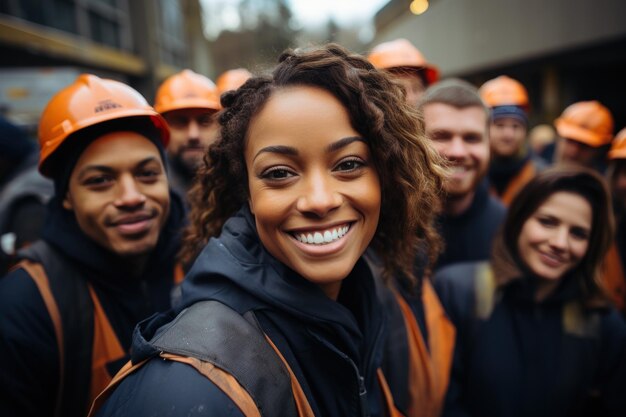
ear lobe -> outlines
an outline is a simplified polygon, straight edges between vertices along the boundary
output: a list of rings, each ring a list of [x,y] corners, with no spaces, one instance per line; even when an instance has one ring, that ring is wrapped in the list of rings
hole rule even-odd
[[[67,193],[62,202],[62,206],[67,210],[71,211],[73,210],[73,206],[71,202],[71,200],[69,196],[69,193]]]

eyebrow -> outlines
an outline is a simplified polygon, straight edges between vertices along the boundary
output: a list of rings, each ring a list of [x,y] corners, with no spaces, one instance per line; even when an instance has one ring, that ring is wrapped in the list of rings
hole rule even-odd
[[[297,149],[293,147],[287,146],[277,145],[275,146],[270,146],[263,148],[257,152],[253,160],[257,158],[260,154],[265,153],[276,153],[286,155],[297,156],[299,153]],[[343,138],[331,144],[326,147],[326,152],[331,153],[343,148],[356,141],[367,143],[366,139],[362,137],[358,136],[353,136],[349,137]]]
[[[108,173],[112,173],[116,171],[109,166],[103,165],[89,165],[80,170],[78,177],[79,179],[88,172],[93,170]],[[158,158],[154,156],[146,158],[142,160],[136,165],[135,169],[142,167],[149,163],[154,161],[158,162]]]

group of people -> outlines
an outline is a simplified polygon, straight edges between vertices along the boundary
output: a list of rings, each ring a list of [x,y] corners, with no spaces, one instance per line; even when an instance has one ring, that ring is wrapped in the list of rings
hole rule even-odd
[[[519,82],[503,75],[477,88],[461,79],[439,79],[439,73],[410,42],[402,39],[377,45],[366,58],[335,45],[285,51],[270,74],[254,76],[244,68],[228,72],[214,82],[187,69],[170,77],[159,87],[153,108],[139,93],[123,83],[86,74],[54,96],[40,117],[38,167],[50,190],[26,201],[38,210],[39,236],[3,238],[13,268],[0,281],[0,414],[22,416],[215,415],[234,416],[621,416],[626,408],[626,345],[623,214],[626,202],[626,130],[614,139],[611,113],[597,101],[574,103],[556,121],[555,163],[535,155],[528,142],[528,93]],[[23,198],[8,199],[2,186],[0,205]]]

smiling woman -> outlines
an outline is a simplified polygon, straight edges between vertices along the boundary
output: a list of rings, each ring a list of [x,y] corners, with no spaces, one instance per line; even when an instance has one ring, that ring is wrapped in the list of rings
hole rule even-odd
[[[626,402],[622,392],[626,377],[626,324],[608,301],[599,283],[602,262],[612,240],[613,224],[609,194],[602,178],[592,171],[574,167],[552,168],[539,174],[523,188],[511,203],[500,241],[495,247],[490,264],[463,264],[440,270],[435,279],[441,298],[458,330],[455,360],[444,415],[501,416],[509,415],[558,416],[598,415],[622,416]]]
[[[436,251],[439,242],[432,226],[443,178],[435,151],[428,146],[418,114],[405,104],[401,88],[363,59],[334,44],[313,50],[284,52],[271,77],[252,78],[236,91],[222,95],[221,139],[212,145],[191,195],[191,224],[187,232],[187,259],[196,258],[183,285],[183,301],[176,311],[140,325],[140,334],[134,352],[145,352],[134,359],[135,366],[103,406],[100,415],[148,415],[164,409],[177,409],[182,416],[201,405],[204,415],[254,415],[260,408],[266,415],[371,416],[396,416],[396,407],[381,368],[389,321],[379,294],[387,294],[381,279],[372,273],[363,253],[373,246],[384,261],[385,276],[402,275],[411,281],[413,263],[419,243]],[[216,301],[249,319],[255,327],[242,336],[222,313],[212,313]],[[248,347],[267,349],[268,344],[276,353],[246,361]],[[268,372],[265,366],[278,360],[280,372]],[[184,343],[165,346],[162,337]],[[140,401],[127,401],[129,389]],[[228,330],[214,330],[226,321]],[[254,333],[261,336],[260,346],[256,345]],[[235,364],[227,360],[236,351]],[[200,372],[189,372],[190,365]]]

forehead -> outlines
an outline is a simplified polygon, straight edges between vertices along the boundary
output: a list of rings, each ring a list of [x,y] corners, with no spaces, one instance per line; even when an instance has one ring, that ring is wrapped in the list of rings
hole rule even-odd
[[[162,115],[167,119],[170,118],[195,118],[200,116],[209,115],[217,112],[213,109],[197,108],[188,108],[184,109],[179,109],[170,111]]]
[[[505,125],[515,125],[524,126],[524,125],[519,119],[512,117],[498,117],[492,120],[492,124]]]
[[[587,199],[576,193],[564,191],[559,191],[551,195],[537,208],[536,212],[553,216],[558,218],[567,223],[584,227],[590,227],[592,220],[592,209],[590,204]]]
[[[90,143],[80,156],[77,162],[76,166],[93,165],[114,166],[138,162],[146,158],[153,157],[157,157],[160,161],[160,154],[156,145],[150,140],[139,133],[128,131],[118,131],[109,133],[101,136]]]
[[[359,135],[351,125],[348,112],[341,102],[330,93],[320,88],[305,86],[298,86],[283,89],[276,92],[270,97],[262,109],[251,122],[247,137],[247,148],[253,148],[267,145],[269,141],[277,143],[287,140],[291,141],[294,146],[310,144],[315,140],[322,141],[329,139],[340,139],[347,136]]]
[[[455,131],[472,131],[470,132],[486,134],[487,116],[483,108],[476,106],[462,108],[458,108],[444,103],[428,103],[423,108],[424,119],[427,130],[440,129]]]

